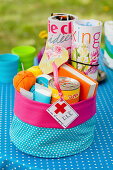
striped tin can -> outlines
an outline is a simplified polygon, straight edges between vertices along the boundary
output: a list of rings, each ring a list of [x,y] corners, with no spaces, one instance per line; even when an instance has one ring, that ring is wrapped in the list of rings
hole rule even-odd
[[[79,100],[80,87],[80,83],[76,80],[71,78],[65,77],[59,77],[59,83],[61,90],[63,94],[63,99],[69,104],[73,104],[78,102]],[[55,102],[59,99],[60,99],[60,96],[59,96],[57,88],[56,88],[54,79],[51,79],[49,82],[48,88],[52,90],[51,104]]]

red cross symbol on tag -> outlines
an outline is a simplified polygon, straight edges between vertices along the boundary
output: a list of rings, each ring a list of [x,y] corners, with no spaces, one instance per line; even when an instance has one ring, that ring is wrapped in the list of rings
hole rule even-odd
[[[59,124],[65,128],[70,124],[79,116],[77,112],[64,100],[58,99],[60,100],[58,100],[54,103],[46,110]]]
[[[64,103],[60,105],[58,102],[55,106],[57,109],[55,111],[56,114],[60,113],[59,112],[63,113],[67,110],[64,109],[67,105]]]

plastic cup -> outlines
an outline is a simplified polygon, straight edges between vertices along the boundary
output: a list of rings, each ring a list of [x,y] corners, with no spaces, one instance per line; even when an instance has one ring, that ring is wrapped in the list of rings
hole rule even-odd
[[[15,75],[16,75],[18,71],[19,57],[19,56],[12,54],[0,54],[0,82],[5,83],[9,83],[13,82],[13,79]]]
[[[19,67],[18,71],[21,71],[22,69],[21,64],[22,62],[25,70],[32,66],[33,66],[33,61],[36,54],[36,49],[34,47],[30,46],[16,46],[18,47],[14,47],[12,50],[12,53],[15,54],[17,54],[18,55],[20,60],[19,63]]]

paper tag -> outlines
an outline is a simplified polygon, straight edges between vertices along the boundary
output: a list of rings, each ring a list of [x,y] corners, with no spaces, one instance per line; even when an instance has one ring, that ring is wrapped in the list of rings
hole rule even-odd
[[[58,100],[54,103],[46,110],[59,124],[65,128],[71,124],[79,115],[65,100],[60,101],[62,100],[60,99]]]
[[[39,66],[41,70],[44,74],[48,74],[53,72],[52,62],[53,63],[54,61],[57,66],[58,69],[63,63],[67,62],[69,58],[68,51],[64,48],[61,46],[52,44],[47,41],[46,44],[45,50],[42,58],[40,62]]]

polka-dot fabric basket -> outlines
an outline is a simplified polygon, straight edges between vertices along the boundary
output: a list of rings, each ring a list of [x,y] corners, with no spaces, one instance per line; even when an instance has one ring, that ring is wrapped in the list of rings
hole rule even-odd
[[[12,123],[10,129],[10,136],[11,140],[18,149],[28,154],[35,156],[49,158],[55,158],[68,156],[73,155],[85,150],[86,149],[90,146],[93,141],[94,137],[95,118],[96,108],[96,96],[93,97],[84,101],[82,101],[72,105],[70,106],[80,115],[65,129],[46,111],[49,106],[50,108],[50,104],[46,104],[37,102],[29,99],[21,95],[19,92],[15,91],[15,98],[14,115]]]

